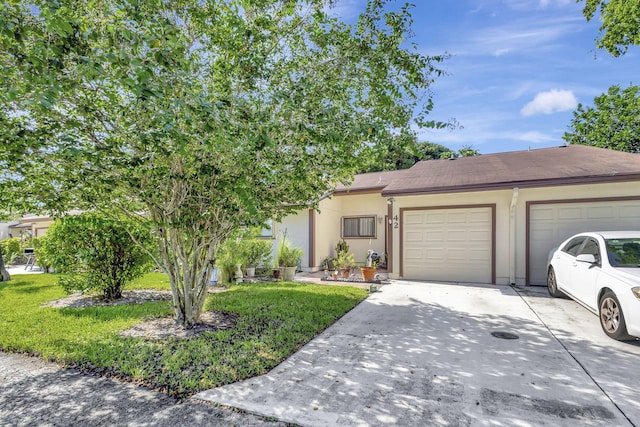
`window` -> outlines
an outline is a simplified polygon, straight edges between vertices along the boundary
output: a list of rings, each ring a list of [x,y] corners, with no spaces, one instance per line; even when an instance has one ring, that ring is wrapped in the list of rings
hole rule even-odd
[[[376,238],[376,216],[364,216],[362,217],[344,217],[342,220],[342,238]]]
[[[581,254],[591,254],[595,256],[596,262],[600,262],[600,255],[598,243],[593,239],[589,238],[586,242],[584,246],[581,251]]]
[[[260,231],[259,235],[255,237],[262,238],[270,238],[272,239],[276,237],[274,221],[272,219],[268,219],[264,225],[264,228],[261,228]]]
[[[584,236],[580,237],[577,237],[568,242],[562,250],[562,251],[567,253],[573,256],[576,256],[578,250],[582,244],[584,242],[585,238]]]

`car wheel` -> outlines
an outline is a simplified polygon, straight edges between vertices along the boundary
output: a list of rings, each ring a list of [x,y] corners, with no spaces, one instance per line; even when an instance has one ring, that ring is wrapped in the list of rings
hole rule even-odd
[[[612,291],[606,291],[601,298],[599,304],[599,315],[601,326],[606,335],[617,340],[627,340],[633,338],[627,334],[626,325],[622,309],[616,296]]]
[[[553,297],[562,297],[563,293],[562,292],[558,290],[557,285],[555,274],[553,267],[549,267],[548,275],[547,280],[547,286],[549,294]]]

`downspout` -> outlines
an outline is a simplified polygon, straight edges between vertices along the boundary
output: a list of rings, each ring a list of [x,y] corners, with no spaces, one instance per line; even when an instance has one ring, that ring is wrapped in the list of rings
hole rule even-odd
[[[513,190],[511,203],[510,208],[510,224],[509,237],[510,241],[509,256],[509,278],[510,284],[514,285],[516,284],[515,271],[515,263],[516,239],[516,235],[515,231],[516,225],[516,208],[518,199],[519,191],[519,187],[514,187]]]

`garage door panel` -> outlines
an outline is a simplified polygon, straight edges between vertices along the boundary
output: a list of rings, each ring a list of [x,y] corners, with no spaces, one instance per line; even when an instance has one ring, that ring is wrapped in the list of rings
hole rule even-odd
[[[627,201],[601,201],[570,203],[532,204],[529,210],[529,284],[538,285],[546,285],[546,265],[549,251],[571,236],[575,234],[587,231],[592,231],[640,229],[640,201],[635,200]]]
[[[421,218],[424,218],[424,221],[421,223],[436,224],[444,224],[446,221],[446,215],[443,213],[435,213],[429,214],[430,213],[421,215]]]
[[[422,242],[424,239],[421,232],[418,232],[414,233],[407,233],[407,242],[411,243],[412,242]]]
[[[492,208],[465,208],[421,210],[406,212],[402,217],[406,219],[412,216],[412,222],[403,221],[403,277],[411,279],[490,283],[492,279],[492,224]],[[419,234],[422,238],[422,243],[415,239]],[[422,221],[415,220],[415,216],[422,216]],[[408,241],[409,235],[414,240]]]
[[[583,213],[581,208],[575,208],[571,207],[573,208],[560,208],[558,211],[558,218],[562,220],[569,220],[580,219],[583,217]]]
[[[424,220],[423,215],[415,214],[408,214],[405,218],[406,223],[411,225],[414,224],[422,224]]]
[[[596,219],[611,218],[615,216],[614,209],[610,206],[603,207],[591,207],[587,209],[587,217],[590,219]]]
[[[636,219],[640,218],[640,206],[623,206],[621,207],[620,208],[620,213],[619,217],[621,218],[628,219]]]

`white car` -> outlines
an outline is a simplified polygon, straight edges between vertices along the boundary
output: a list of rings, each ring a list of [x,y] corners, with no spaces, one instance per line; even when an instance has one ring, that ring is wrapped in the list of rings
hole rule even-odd
[[[588,232],[575,235],[565,241],[549,255],[547,284],[550,295],[556,298],[565,294],[599,316],[603,331],[610,337],[617,340],[628,340],[640,336],[640,231],[614,231],[610,232]]]

